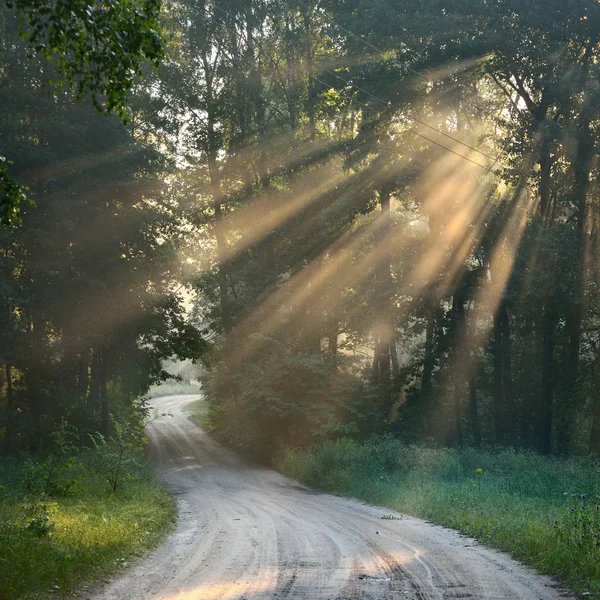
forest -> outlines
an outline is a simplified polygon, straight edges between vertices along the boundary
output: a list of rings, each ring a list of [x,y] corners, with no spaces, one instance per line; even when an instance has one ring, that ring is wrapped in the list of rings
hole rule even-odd
[[[403,460],[427,471],[422,453],[439,452],[441,465],[457,460],[480,487],[483,470],[530,468],[555,486],[549,494],[600,493],[597,482],[600,436],[600,4],[595,0],[420,0],[134,0],[92,1],[14,0],[0,7],[0,430],[2,484],[0,491],[16,507],[36,477],[46,484],[28,526],[50,517],[51,478],[91,477],[98,461],[120,447],[132,448],[131,478],[141,468],[148,494],[161,494],[141,455],[150,387],[175,378],[164,361],[193,362],[206,404],[199,419],[213,437],[244,456],[326,489],[397,506],[385,493],[357,487],[356,473],[395,471]],[[600,592],[597,537],[588,572],[574,574],[561,564],[532,560],[539,569],[566,577],[578,590]],[[48,467],[48,456],[82,455],[82,476],[65,463],[59,475]],[[518,530],[502,539],[490,532],[489,541],[525,560],[536,552],[509,547]],[[446,510],[408,501],[408,511],[434,520]],[[454,514],[437,519],[475,535],[488,525],[465,525]],[[0,590],[8,598],[25,593],[15,582]],[[518,494],[543,493],[520,484]],[[165,498],[164,522],[173,517]]]

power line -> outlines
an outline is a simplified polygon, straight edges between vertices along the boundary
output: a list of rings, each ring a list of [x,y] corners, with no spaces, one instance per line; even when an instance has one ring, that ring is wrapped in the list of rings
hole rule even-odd
[[[437,146],[455,155],[488,172],[494,172],[493,167],[490,168],[430,138],[409,126],[409,130],[416,135]],[[415,119],[418,122],[463,146],[484,156],[494,161],[494,167],[500,156],[494,157],[479,150],[433,127],[422,121]],[[324,69],[322,70],[336,77],[345,83],[366,94],[380,102],[386,106],[390,106],[399,110],[390,103],[365,90],[335,73]],[[214,8],[230,17],[239,24],[237,17],[219,6],[215,4]],[[355,99],[355,102],[379,116],[379,111]],[[313,76],[314,80],[327,87],[329,84],[318,78]],[[322,68],[309,58],[304,56],[303,58],[308,61],[317,68]],[[303,71],[293,65],[288,65],[292,68],[305,74]],[[214,19],[214,14],[210,14],[205,11],[209,18]]]
[[[400,110],[398,107],[366,90],[346,79],[334,72],[323,67],[312,60],[311,58],[296,50],[297,54],[321,71],[331,75],[335,77],[347,85],[351,86],[372,98],[387,106]],[[450,140],[493,161],[497,158],[481,150],[464,142],[454,136],[435,127],[418,118],[413,117],[414,121]],[[216,9],[228,15],[237,21],[236,17],[215,4]],[[430,80],[409,67],[406,68],[418,74],[428,81]],[[310,8],[300,0],[295,0],[307,8]],[[356,36],[350,31],[342,28],[350,34]],[[328,85],[323,82],[319,80],[324,85]],[[379,49],[378,52],[383,53]]]
[[[339,29],[378,53],[379,55],[383,55],[385,51],[366,40],[360,35],[341,25],[333,19],[329,18],[330,23],[332,23]],[[431,79],[409,65],[401,63],[396,57],[392,60],[399,66],[416,75],[431,84]],[[460,101],[466,103],[474,108],[479,113],[481,112],[480,108],[465,100],[461,97],[449,90],[445,93],[454,97]],[[309,10],[314,9],[301,0],[294,0],[299,4]]]
[[[345,83],[353,87],[376,100],[387,106],[400,110],[399,108],[390,102],[386,101],[346,79],[334,72],[324,68],[316,64],[309,58],[300,53],[299,53],[301,57],[310,62],[315,66],[317,66],[320,70],[333,76]],[[482,151],[477,148],[466,143],[451,135],[415,117],[412,119],[418,123],[463,146],[491,160],[495,160],[495,157]]]

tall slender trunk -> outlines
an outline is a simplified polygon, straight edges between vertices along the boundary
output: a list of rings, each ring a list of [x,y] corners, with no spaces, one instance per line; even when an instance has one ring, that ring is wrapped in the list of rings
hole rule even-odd
[[[92,349],[91,370],[89,389],[90,390],[89,397],[92,402],[100,402],[100,353],[99,344],[95,344]]]
[[[432,387],[432,375],[435,364],[434,345],[434,340],[436,317],[434,313],[433,307],[430,307],[427,317],[425,344],[425,350],[421,380],[421,393],[424,395],[429,395]]]
[[[209,62],[205,51],[202,57],[206,80],[206,93],[207,115],[206,119],[208,136],[207,151],[207,160],[213,200],[214,218],[214,232],[217,249],[218,276],[219,298],[223,328],[227,340],[232,330],[232,322],[228,300],[226,244],[222,207],[223,197],[220,171],[217,158],[219,149],[218,136],[216,129],[215,102],[213,94],[213,82]]]
[[[589,447],[590,451],[596,453],[600,453],[600,398],[596,398],[593,408],[592,419],[592,425],[590,434]]]
[[[381,322],[378,327],[379,346],[378,359],[378,379],[383,391],[386,404],[392,405],[392,382],[391,345],[394,337],[393,333],[395,325],[393,315],[391,248],[391,189],[386,186],[379,189],[379,195],[381,210],[381,218],[383,219],[381,248],[382,258],[378,275],[379,283],[384,289],[384,295]]]
[[[474,444],[476,448],[480,448],[482,439],[481,436],[481,431],[478,413],[477,394],[475,375],[472,369],[468,376],[469,399],[469,407],[472,431]]]
[[[14,419],[14,397],[12,377],[12,368],[10,364],[6,362],[5,367],[7,390],[6,423],[4,442],[4,452],[7,456],[11,450],[11,443],[13,435]]]
[[[542,379],[540,403],[541,422],[540,423],[539,446],[541,453],[548,455],[552,453],[553,408],[554,400],[554,369],[555,335],[556,321],[553,296],[552,292],[553,282],[551,281],[546,286],[544,297],[542,329]],[[539,161],[540,167],[540,206],[542,220],[547,228],[552,218],[551,177],[552,161],[549,148],[545,144]],[[554,262],[554,257],[549,250],[544,252],[544,260],[545,268],[548,268],[551,278],[553,271],[551,266]]]
[[[100,363],[99,386],[101,409],[101,431],[105,438],[108,438],[110,434],[110,425],[109,402],[107,394],[107,357],[108,351],[106,346],[104,343],[100,348]]]
[[[464,306],[464,300],[458,290],[453,297],[453,310],[456,320],[454,338],[453,342],[455,359],[453,399],[454,419],[454,441],[461,446],[463,445],[462,406],[462,401],[461,397],[463,384],[468,368],[467,361],[469,357],[470,351],[464,340],[466,337],[466,316]]]
[[[78,363],[77,386],[77,392],[80,397],[87,395],[89,384],[89,372],[90,350],[91,349],[87,348],[80,353]]]
[[[313,55],[313,47],[311,18],[307,8],[303,15],[306,38],[306,54],[308,86],[307,111],[309,119],[309,132],[311,141],[315,141],[316,137],[316,94]]]
[[[232,24],[231,31],[232,60],[235,76],[235,97],[237,117],[239,129],[239,135],[235,142],[236,150],[241,153],[241,163],[239,167],[242,173],[244,185],[244,194],[249,197],[252,191],[252,174],[243,151],[246,149],[245,145],[248,139],[248,124],[246,100],[245,77],[242,67],[238,41],[237,28]]]
[[[336,355],[338,350],[338,345],[339,325],[337,319],[331,319],[329,328],[328,343],[328,350],[331,355]]]
[[[377,384],[379,380],[379,369],[380,361],[379,338],[377,332],[373,332],[373,358],[371,370],[371,380],[373,384]]]
[[[493,343],[492,347],[493,357],[493,405],[495,432],[495,440],[496,444],[502,444],[505,442],[506,422],[503,388],[503,351],[502,329],[500,323],[500,319],[498,314],[494,314],[493,319]]]
[[[541,422],[539,443],[541,452],[546,455],[551,454],[552,450],[553,401],[554,376],[555,322],[550,305],[551,301],[547,299],[543,323],[542,381],[541,410]]]
[[[511,359],[512,361],[512,349],[510,327],[510,321],[506,303],[502,301],[498,310],[498,317],[500,324],[502,343],[502,366],[503,370],[502,379],[502,385],[504,396],[504,402],[506,413],[505,428],[508,440],[513,447],[517,446],[516,426],[517,420],[515,399],[513,393]]]
[[[594,143],[590,128],[589,101],[586,93],[584,97],[577,154],[575,158],[573,191],[572,195],[576,210],[576,244],[577,252],[571,303],[567,315],[566,323],[568,334],[566,383],[565,384],[566,396],[563,402],[564,410],[559,422],[558,441],[558,448],[561,453],[567,454],[569,449],[574,418],[577,408],[579,396],[579,369],[581,338],[581,329],[584,311],[584,287],[585,283],[586,239],[585,228],[587,216],[587,199],[590,183],[590,173],[592,165]]]
[[[468,375],[467,379],[469,395],[469,410],[473,439],[475,447],[480,448],[482,440],[478,409],[476,381],[477,363],[476,350],[474,342],[477,330],[478,322],[475,301],[471,309],[472,318],[471,316],[470,331],[468,336],[469,342],[467,351],[469,355]]]
[[[456,442],[459,446],[463,446],[463,437],[462,416],[461,393],[462,382],[460,380],[456,380],[454,384],[453,400],[454,416],[454,437]]]
[[[295,58],[293,54],[293,45],[294,23],[292,15],[290,14],[289,1],[285,5],[285,31],[287,39],[285,45],[287,69],[287,99],[288,111],[290,122],[290,130],[292,134],[292,143],[295,143],[295,134],[297,127],[295,79],[294,74],[294,68]]]

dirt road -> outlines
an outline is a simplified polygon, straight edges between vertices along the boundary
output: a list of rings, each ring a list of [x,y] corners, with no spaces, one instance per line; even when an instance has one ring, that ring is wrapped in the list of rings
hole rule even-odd
[[[454,532],[397,514],[397,519],[382,519],[392,511],[313,491],[270,470],[247,465],[208,438],[181,409],[194,397],[172,396],[157,400],[154,405],[161,411],[170,411],[175,416],[161,418],[152,425],[149,437],[157,469],[178,500],[179,518],[176,530],[162,547],[98,591],[93,600],[224,600],[277,599],[337,600],[366,599],[377,600],[442,600],[460,598],[522,600],[545,600],[568,597],[547,580],[497,552],[492,551]]]

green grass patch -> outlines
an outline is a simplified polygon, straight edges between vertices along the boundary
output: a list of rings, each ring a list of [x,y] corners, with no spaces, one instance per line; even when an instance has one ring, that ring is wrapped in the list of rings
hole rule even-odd
[[[114,494],[110,494],[96,456],[90,451],[79,456],[77,492],[67,497],[28,496],[21,476],[23,464],[15,460],[7,459],[0,461],[0,480],[2,484],[0,508],[0,600],[44,598],[56,593],[73,593],[87,581],[103,580],[125,566],[134,557],[143,555],[161,542],[169,531],[175,518],[175,507],[172,498],[158,483],[143,456],[130,463],[123,487]]]
[[[473,449],[460,450],[406,446],[391,437],[362,444],[349,440],[339,440],[310,451],[288,450],[279,460],[277,466],[282,472],[307,484],[332,492],[351,496],[456,529],[489,545],[506,551],[541,572],[562,578],[572,589],[591,598],[600,599],[600,464],[590,459],[548,459],[533,453],[504,450],[479,452]]]
[[[209,411],[209,405],[203,398],[190,403],[185,407],[185,411],[189,413],[190,417],[195,423],[204,428],[210,428]]]
[[[151,386],[146,395],[151,398],[174,395],[193,395],[201,393],[201,386],[199,382],[193,381],[189,382],[167,381]]]

